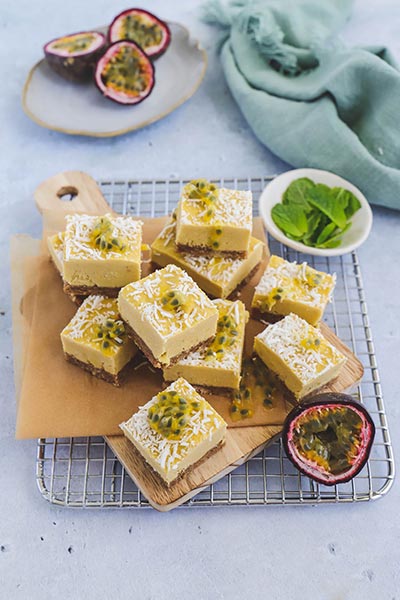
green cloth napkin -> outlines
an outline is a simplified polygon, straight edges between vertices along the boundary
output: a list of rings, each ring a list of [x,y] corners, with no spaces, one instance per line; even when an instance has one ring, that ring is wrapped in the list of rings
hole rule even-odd
[[[225,32],[220,48],[221,60],[228,85],[242,112],[259,140],[281,158],[296,167],[310,167],[326,169],[344,177],[360,188],[370,202],[400,210],[400,74],[394,61],[386,48],[348,49],[332,43],[332,37],[350,16],[352,0],[243,0],[224,5],[215,0],[205,6],[204,20],[223,28]]]

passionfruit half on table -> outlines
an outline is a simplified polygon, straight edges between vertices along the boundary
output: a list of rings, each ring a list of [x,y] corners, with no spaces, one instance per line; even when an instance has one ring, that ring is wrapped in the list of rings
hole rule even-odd
[[[283,429],[282,438],[286,454],[291,461],[301,472],[317,482],[328,486],[347,482],[359,473],[367,462],[375,434],[375,427],[371,417],[365,407],[346,394],[332,393],[323,393],[304,401],[290,412],[285,421]]]
[[[123,40],[129,40],[135,42],[143,49],[146,54],[154,59],[160,56],[166,51],[171,39],[171,34],[168,25],[150,12],[137,8],[133,8],[124,11],[115,17],[109,28],[108,35],[110,43]]]
[[[94,31],[87,31],[67,35],[54,39],[46,44],[44,47],[45,58],[50,67],[60,75],[66,79],[77,82],[81,82],[88,81],[93,75],[94,69],[98,60],[104,52],[107,44],[106,37],[101,33]]]
[[[140,46],[133,42],[125,40],[111,45],[96,65],[95,74],[95,83],[104,96],[120,104],[127,105],[132,105],[140,103],[150,95],[155,83],[154,68],[152,63]]]

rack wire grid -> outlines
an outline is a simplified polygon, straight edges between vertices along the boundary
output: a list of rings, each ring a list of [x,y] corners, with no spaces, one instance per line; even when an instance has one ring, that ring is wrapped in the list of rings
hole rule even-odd
[[[195,496],[182,506],[196,507],[238,505],[301,505],[367,501],[378,498],[387,493],[393,483],[395,466],[372,337],[368,317],[359,262],[355,252],[335,258],[315,257],[301,254],[269,238],[270,251],[292,261],[306,261],[314,267],[337,275],[337,283],[332,303],[326,309],[324,320],[362,361],[365,371],[362,381],[353,395],[368,408],[376,427],[376,435],[369,461],[362,471],[350,482],[329,487],[318,484],[298,472],[286,458],[281,440],[277,438],[259,454]],[[75,507],[146,507],[150,506],[105,442],[101,437],[39,439],[37,447],[36,475],[39,489],[44,498],[53,504]],[[100,181],[100,187],[110,206],[119,213],[148,217],[168,215],[178,202],[180,190],[187,180],[162,180]],[[258,197],[272,177],[215,179],[217,185],[240,189],[251,189],[254,199],[254,214],[258,216]]]

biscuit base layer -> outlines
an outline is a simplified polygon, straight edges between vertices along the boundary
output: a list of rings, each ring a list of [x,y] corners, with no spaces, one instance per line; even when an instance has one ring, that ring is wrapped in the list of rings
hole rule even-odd
[[[233,258],[235,259],[239,258],[243,259],[248,257],[248,251],[215,251],[211,248],[204,246],[193,246],[185,244],[176,244],[176,247],[179,252],[185,252],[190,253],[194,255],[207,256],[217,256]]]
[[[94,376],[107,382],[112,384],[117,387],[121,387],[120,386],[126,378],[130,370],[132,360],[130,361],[124,366],[122,370],[115,374],[110,373],[102,369],[97,368],[90,364],[79,360],[72,355],[67,353],[63,353],[67,361],[81,368],[90,373]]]
[[[288,315],[278,314],[279,313],[265,312],[262,311],[258,308],[252,307],[250,313],[251,311],[251,317],[257,320],[264,321],[264,320],[267,322],[272,324],[281,320]]]
[[[152,466],[147,462],[145,458],[140,452],[132,442],[132,451],[140,458],[145,461],[145,465],[150,469],[152,474],[156,477],[157,481],[163,486],[169,488],[179,482],[182,477],[189,475],[195,469],[221,449],[225,443],[225,439],[223,439],[216,446],[212,448],[195,463],[178,473],[177,477],[168,483],[164,480],[158,472],[154,470]]]
[[[249,282],[257,272],[259,268],[261,260],[260,262],[256,264],[253,268],[246,276],[227,297],[228,300],[235,300],[240,293],[241,291]]]
[[[162,364],[155,358],[153,354],[149,348],[126,321],[124,321],[124,324],[127,335],[131,338],[139,349],[144,355],[149,362],[156,368],[162,369],[168,365]],[[210,344],[214,338],[214,335],[208,339],[189,349],[171,358],[168,366],[175,363],[189,355],[192,352],[197,350]]]
[[[65,293],[71,297],[74,296],[79,296],[86,297],[92,295],[100,295],[109,297],[114,298],[118,297],[118,294],[121,288],[119,287],[110,287],[88,286],[74,286],[64,281],[63,285],[63,289]]]

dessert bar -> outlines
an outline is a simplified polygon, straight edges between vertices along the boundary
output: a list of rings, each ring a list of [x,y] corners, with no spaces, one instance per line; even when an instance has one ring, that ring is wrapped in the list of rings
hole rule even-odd
[[[127,331],[154,367],[164,368],[182,356],[206,343],[215,336],[219,311],[212,302],[185,271],[172,264],[153,273],[139,281],[127,285],[120,291],[118,301],[120,314],[125,323]]]
[[[127,421],[120,425],[124,435],[128,438],[150,466],[168,486],[185,472],[216,451],[225,440],[226,424],[222,418],[211,406],[188,382],[180,378],[163,391],[155,396],[143,406]]]
[[[291,314],[276,323],[267,326],[254,340],[254,350],[268,368],[278,376],[297,399],[301,398],[323,386],[335,378],[339,373],[346,360],[345,356],[323,337],[320,331],[295,314]]]
[[[135,356],[137,349],[134,343],[126,334],[124,325],[119,316],[116,299],[99,296],[89,296],[83,302],[70,322],[61,333],[61,339],[65,357],[70,362],[77,365],[96,376],[115,385],[119,386],[131,360]]]
[[[256,287],[252,303],[252,313],[256,316],[262,316],[270,314],[282,316],[294,313],[307,321],[315,326],[322,318],[326,305],[330,300],[335,286],[336,276],[315,270],[304,262],[300,264],[289,262],[273,254],[269,260],[267,267],[260,281]]]

